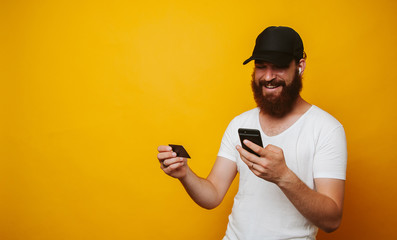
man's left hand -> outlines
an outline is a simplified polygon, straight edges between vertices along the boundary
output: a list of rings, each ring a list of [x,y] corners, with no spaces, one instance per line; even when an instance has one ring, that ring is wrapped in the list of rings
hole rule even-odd
[[[287,176],[290,169],[287,167],[282,149],[276,146],[270,144],[263,148],[255,144],[248,140],[244,140],[244,144],[251,149],[261,157],[259,157],[247,151],[237,144],[236,148],[240,155],[242,160],[255,175],[263,179],[277,184],[281,182],[283,178]]]

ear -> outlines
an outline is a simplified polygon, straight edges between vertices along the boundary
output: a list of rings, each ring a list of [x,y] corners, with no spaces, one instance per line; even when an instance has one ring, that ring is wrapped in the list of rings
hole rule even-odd
[[[306,60],[302,58],[301,60],[300,58],[300,60],[297,67],[298,67],[300,76],[304,71],[306,66]]]

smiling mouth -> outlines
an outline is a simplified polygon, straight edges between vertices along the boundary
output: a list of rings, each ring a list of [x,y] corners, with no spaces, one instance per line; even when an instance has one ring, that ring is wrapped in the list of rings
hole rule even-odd
[[[266,88],[269,89],[274,89],[278,87],[283,86],[282,82],[277,82],[272,81],[268,82],[261,82],[261,85]]]
[[[279,84],[278,86],[270,85],[265,85],[264,87],[269,89],[273,89],[279,87]]]

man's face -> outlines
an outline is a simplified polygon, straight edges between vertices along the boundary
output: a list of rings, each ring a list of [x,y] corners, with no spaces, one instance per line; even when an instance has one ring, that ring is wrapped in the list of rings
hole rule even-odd
[[[302,80],[297,68],[295,61],[292,61],[289,66],[283,67],[277,66],[271,63],[266,62],[256,61],[254,72],[252,76],[252,88],[255,100],[258,106],[263,112],[275,117],[282,117],[292,110],[293,105],[298,97],[302,87]]]

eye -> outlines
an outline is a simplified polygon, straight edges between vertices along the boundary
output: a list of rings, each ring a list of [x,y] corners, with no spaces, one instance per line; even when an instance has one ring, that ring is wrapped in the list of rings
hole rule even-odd
[[[284,70],[288,68],[290,66],[281,66],[277,65],[279,66],[275,65],[274,68],[274,69],[279,70]]]
[[[255,68],[260,69],[264,69],[267,67],[264,65],[255,65]]]

